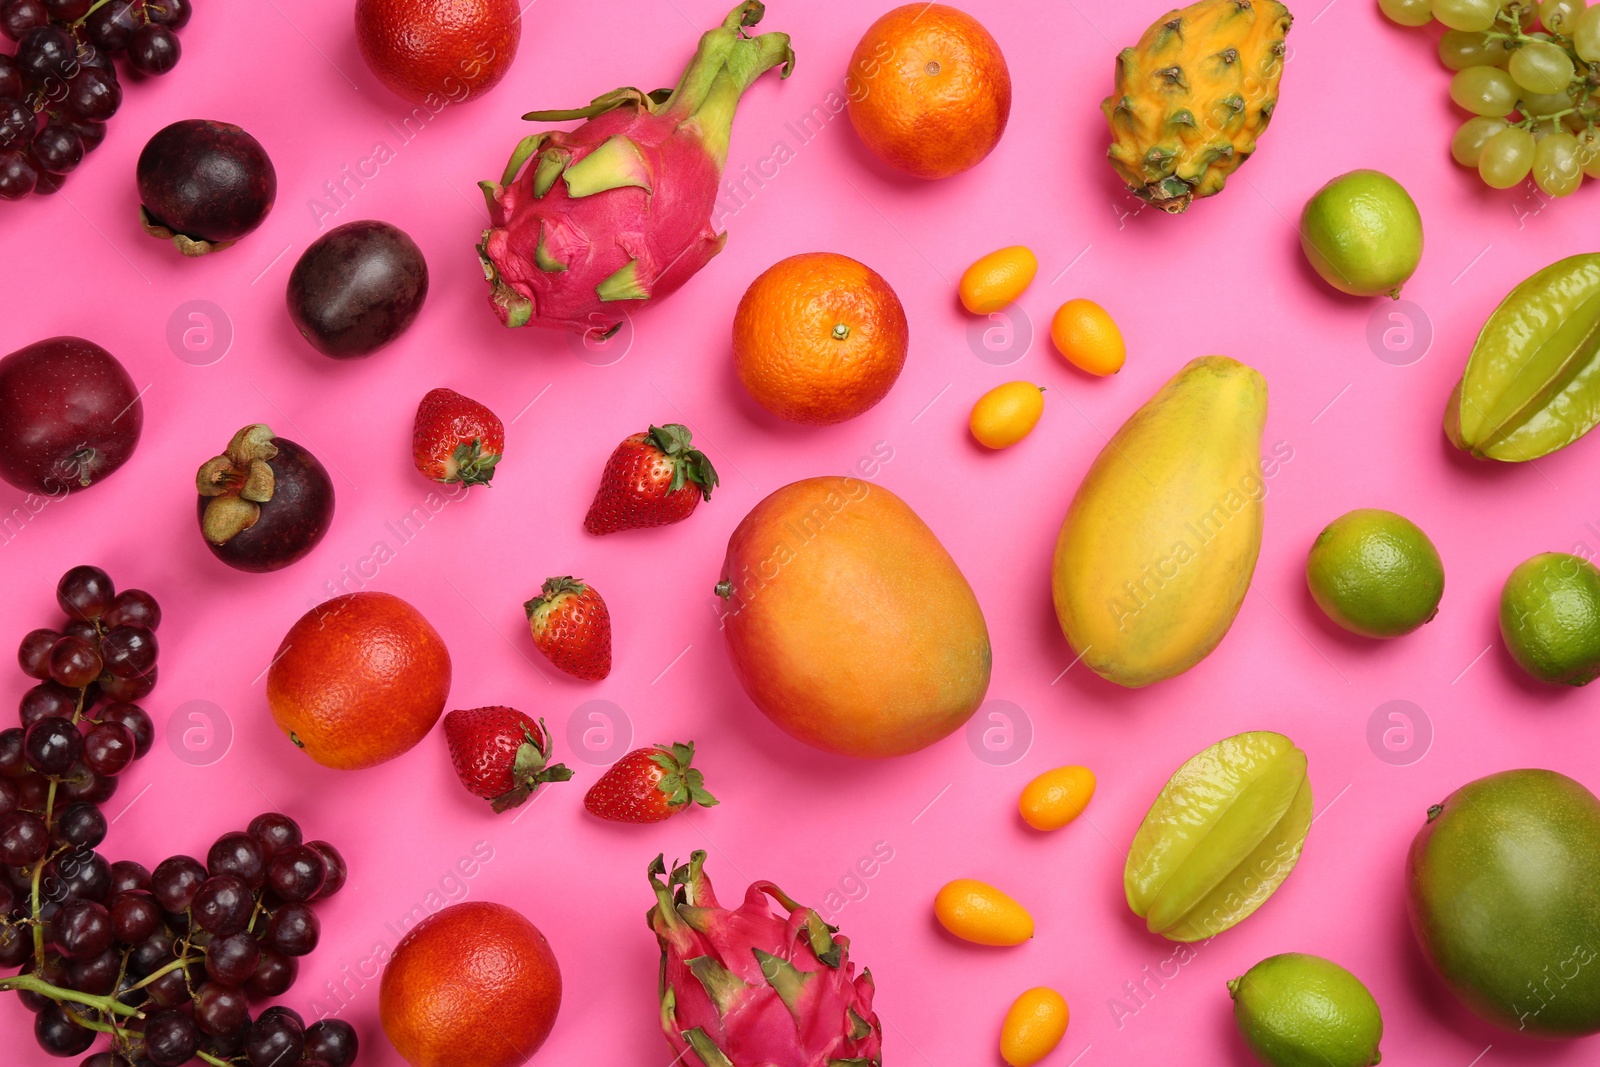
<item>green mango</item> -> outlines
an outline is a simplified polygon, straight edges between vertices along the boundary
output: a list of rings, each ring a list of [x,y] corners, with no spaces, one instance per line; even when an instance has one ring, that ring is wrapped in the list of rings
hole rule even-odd
[[[1503,1028],[1548,1037],[1574,1037],[1600,1032],[1600,803],[1582,784],[1550,770],[1524,769],[1501,772],[1466,784],[1429,810],[1427,821],[1413,841],[1407,862],[1408,910],[1417,940],[1448,986],[1474,1013]]]

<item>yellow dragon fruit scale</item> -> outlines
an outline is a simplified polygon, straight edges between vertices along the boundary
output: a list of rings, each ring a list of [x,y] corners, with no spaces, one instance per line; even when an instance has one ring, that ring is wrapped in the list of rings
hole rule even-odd
[[[1135,47],[1125,49],[1117,56],[1114,92],[1101,103],[1113,137],[1107,156],[1132,193],[1172,214],[1184,211],[1192,200],[1219,193],[1227,177],[1253,152],[1276,107],[1285,54],[1285,38],[1293,17],[1279,0],[1204,0],[1167,13],[1147,29]]]

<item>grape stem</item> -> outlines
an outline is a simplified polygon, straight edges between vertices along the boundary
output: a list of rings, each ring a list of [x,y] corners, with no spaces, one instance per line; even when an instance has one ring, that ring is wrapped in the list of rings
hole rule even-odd
[[[35,954],[35,969],[43,971],[45,958],[44,925],[41,919],[41,906],[40,889],[43,869],[52,857],[48,854],[41,857],[35,865],[32,873],[30,895],[30,920],[33,925],[33,934]],[[49,781],[44,812],[44,819],[48,830],[53,822],[53,808],[58,782],[53,778]]]
[[[182,967],[204,962],[204,956],[193,956],[183,955],[154,971],[130,987],[124,992],[131,992],[145,987],[167,974]]]
[[[109,0],[95,0],[91,7],[85,12],[83,16],[76,20],[71,24],[73,29],[81,27],[94,12],[111,1]]]
[[[108,996],[92,995],[60,988],[31,973],[21,973],[0,979],[0,991],[10,990],[29,991],[63,1004],[74,1004],[111,1014],[134,1018],[145,1018],[139,1009]]]
[[[33,928],[35,970],[43,971],[45,955],[44,925],[41,919],[40,887],[43,869],[54,856],[46,855],[35,864],[31,879],[30,902],[30,918]],[[55,815],[54,806],[58,782],[53,776],[49,781],[43,815],[47,830],[53,828]],[[83,711],[88,686],[80,687],[72,721],[76,726]],[[100,624],[96,621],[97,630]]]

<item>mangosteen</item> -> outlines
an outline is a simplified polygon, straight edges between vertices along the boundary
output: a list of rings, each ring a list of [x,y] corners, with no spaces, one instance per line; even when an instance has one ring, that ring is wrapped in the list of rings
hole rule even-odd
[[[281,569],[304,557],[321,540],[330,525],[334,509],[334,489],[326,469],[309,451],[289,440],[277,437],[265,424],[253,424],[235,434],[224,453],[207,461],[197,472],[198,516],[203,537],[214,556],[238,570],[260,573]]]
[[[79,337],[63,336],[40,341],[0,358],[0,478],[25,491],[57,496],[97,484],[128,460],[141,436],[143,411],[139,392],[125,367],[106,349]]]
[[[208,120],[183,120],[163,128],[146,144],[137,163],[137,179],[143,227],[152,236],[171,241],[185,256],[198,256],[226,248],[258,227],[272,208],[276,192],[276,174],[270,159],[258,141],[236,125]]]
[[[287,303],[290,316],[303,337],[322,354],[337,359],[365,357],[388,344],[410,327],[420,310],[429,288],[428,268],[420,249],[406,233],[389,223],[363,219],[338,226],[312,243],[298,260],[288,280]]]

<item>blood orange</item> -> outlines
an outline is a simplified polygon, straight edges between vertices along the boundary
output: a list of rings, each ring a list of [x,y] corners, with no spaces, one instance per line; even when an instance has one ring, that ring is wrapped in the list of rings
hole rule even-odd
[[[492,902],[473,901],[453,905],[423,919],[400,941],[381,978],[378,1008],[383,1029],[400,1056],[415,1067],[517,1067],[540,1049],[555,1024],[562,989],[559,967],[547,940],[534,924],[513,909]]]
[[[517,0],[358,0],[355,14],[358,42],[362,55],[373,72],[394,93],[412,102],[438,108],[447,103],[462,103],[489,90],[503,78],[515,57],[520,39],[521,19]]]
[[[294,743],[320,764],[339,769],[359,769],[382,763],[409,750],[425,736],[441,716],[451,682],[451,661],[441,636],[411,604],[388,593],[364,591],[331,599],[304,615],[285,636],[267,676],[267,700],[274,719]]]

